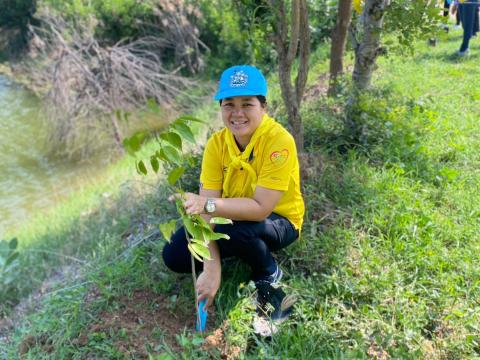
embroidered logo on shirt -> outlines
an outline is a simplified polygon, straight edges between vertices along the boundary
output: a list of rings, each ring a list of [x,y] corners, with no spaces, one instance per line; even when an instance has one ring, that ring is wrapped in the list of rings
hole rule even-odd
[[[280,151],[275,151],[271,153],[270,158],[270,160],[273,164],[278,165],[283,165],[287,160],[289,155],[289,151],[286,149],[284,149]]]
[[[230,86],[233,87],[242,87],[246,85],[248,81],[248,75],[244,72],[241,70],[239,71],[235,71],[232,76],[231,74]]]

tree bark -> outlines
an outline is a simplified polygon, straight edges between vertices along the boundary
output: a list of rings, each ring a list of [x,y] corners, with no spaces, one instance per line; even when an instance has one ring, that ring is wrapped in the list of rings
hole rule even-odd
[[[343,73],[343,61],[348,29],[351,20],[352,12],[352,0],[339,0],[338,10],[336,24],[332,32],[330,62],[330,76],[328,93],[329,97],[335,94],[338,86],[338,79]]]
[[[376,68],[376,59],[382,52],[380,45],[380,40],[384,16],[387,8],[391,0],[366,0],[364,10],[362,14],[363,24],[363,38],[361,42],[357,41],[355,36],[353,36],[355,51],[355,64],[353,74],[353,81],[355,86],[359,91],[370,87],[373,72]]]
[[[310,51],[310,36],[308,20],[308,12],[306,0],[292,0],[292,7],[291,20],[289,25],[286,15],[286,8],[284,0],[270,0],[269,3],[272,9],[276,11],[276,20],[272,25],[274,31],[272,37],[278,54],[279,62],[279,78],[282,97],[286,107],[289,121],[299,154],[304,152],[304,137],[302,120],[299,111],[308,75],[308,63]],[[299,65],[294,84],[291,79],[293,62],[298,55],[299,61]]]

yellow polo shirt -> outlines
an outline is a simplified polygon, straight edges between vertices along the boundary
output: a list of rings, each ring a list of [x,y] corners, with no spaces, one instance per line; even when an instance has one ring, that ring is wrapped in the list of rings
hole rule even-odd
[[[279,124],[275,122],[274,126],[265,134],[259,138],[253,148],[252,153],[248,155],[248,161],[257,175],[257,185],[269,189],[283,191],[283,195],[273,210],[273,212],[286,218],[293,224],[296,229],[301,230],[305,209],[300,187],[299,164],[295,142],[291,134]],[[253,197],[253,193],[243,189],[248,175],[247,171],[243,169],[231,169],[234,171],[229,184],[224,184],[225,176],[232,160],[229,154],[225,139],[228,129],[224,128],[211,136],[206,145],[204,152],[200,179],[203,189],[214,190],[222,190],[224,187],[228,189],[229,197]],[[235,143],[235,151],[238,156],[241,152]]]

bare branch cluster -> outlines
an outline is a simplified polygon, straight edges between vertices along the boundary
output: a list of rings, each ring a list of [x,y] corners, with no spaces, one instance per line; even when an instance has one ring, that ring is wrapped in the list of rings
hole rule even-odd
[[[32,52],[35,56],[23,69],[35,83],[47,89],[45,98],[51,127],[51,142],[70,155],[87,155],[99,142],[105,141],[105,134],[121,148],[122,131],[114,112],[119,109],[126,111],[134,111],[144,106],[149,99],[153,99],[163,108],[171,110],[175,108],[174,99],[181,94],[189,95],[187,90],[195,86],[194,82],[181,75],[179,71],[185,67],[191,70],[197,70],[201,67],[199,46],[201,45],[192,26],[187,22],[186,14],[187,10],[179,11],[180,1],[164,1],[155,8],[159,18],[174,36],[169,38],[165,37],[166,32],[162,30],[159,37],[147,36],[129,43],[120,42],[110,47],[103,47],[94,36],[95,19],[73,25],[67,22],[58,14],[53,13],[46,9],[39,15],[41,27],[30,27]],[[162,62],[162,55],[171,48],[174,42],[178,47],[178,63],[174,70],[166,69]],[[33,63],[42,65],[31,67]],[[163,16],[169,12],[171,16]]]
[[[197,19],[201,17],[199,9],[191,4],[186,4],[185,0],[164,0],[160,1],[154,1],[155,5],[153,11],[156,16],[156,22],[152,26],[168,36],[164,36],[169,42],[174,51],[175,63],[185,68],[191,73],[196,73],[204,69],[204,63],[201,54],[201,50],[209,50],[207,46],[199,39],[199,30],[190,19]]]

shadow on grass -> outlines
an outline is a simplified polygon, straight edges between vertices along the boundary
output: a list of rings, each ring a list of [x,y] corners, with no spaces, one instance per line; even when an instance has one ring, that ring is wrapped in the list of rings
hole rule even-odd
[[[437,52],[425,53],[417,57],[418,60],[425,61],[431,60],[433,59],[442,61],[447,63],[456,64],[460,64],[463,62],[473,60],[477,61],[480,57],[480,49],[471,48],[469,54],[463,57],[458,55],[457,51],[448,53],[446,52]],[[457,44],[460,48],[461,41]]]

